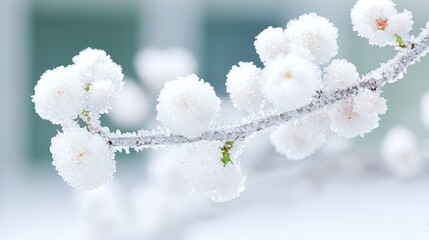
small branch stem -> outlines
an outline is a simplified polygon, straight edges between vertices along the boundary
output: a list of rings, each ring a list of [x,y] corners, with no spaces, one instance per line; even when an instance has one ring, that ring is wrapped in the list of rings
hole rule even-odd
[[[220,141],[224,142],[241,140],[259,131],[283,124],[288,121],[302,117],[310,113],[330,105],[338,101],[352,97],[367,89],[374,91],[378,90],[388,82],[393,82],[402,77],[406,69],[428,53],[429,43],[429,23],[427,26],[416,39],[412,46],[401,49],[393,59],[383,64],[377,69],[365,75],[359,83],[351,87],[328,92],[320,91],[318,93],[309,104],[296,110],[265,116],[251,122],[223,127],[214,128],[203,133],[200,137],[194,138],[189,138],[179,135],[171,134],[167,132],[151,132],[142,130],[137,133],[105,133],[108,140],[116,150],[132,148],[139,150],[145,148],[186,143],[196,142],[204,140],[209,141]]]

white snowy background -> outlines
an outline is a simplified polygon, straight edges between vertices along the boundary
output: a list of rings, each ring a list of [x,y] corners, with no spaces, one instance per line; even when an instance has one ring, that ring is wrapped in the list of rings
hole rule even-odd
[[[424,163],[419,173],[407,178],[389,171],[381,159],[380,148],[384,135],[392,126],[401,125],[410,129],[421,143],[420,149],[426,150],[429,131],[421,122],[420,100],[429,87],[428,76],[429,58],[411,68],[403,80],[383,88],[390,109],[380,122],[380,127],[362,139],[346,140],[332,137],[325,146],[314,155],[300,162],[290,161],[277,154],[269,142],[266,134],[258,134],[244,149],[241,161],[247,180],[246,189],[239,198],[224,204],[214,203],[203,197],[190,194],[183,185],[179,174],[180,150],[164,151],[149,151],[128,156],[117,154],[118,168],[114,183],[93,192],[78,193],[64,183],[50,163],[49,140],[55,133],[55,127],[37,118],[30,97],[39,72],[68,62],[60,62],[55,56],[71,57],[87,45],[75,50],[69,44],[75,39],[99,48],[126,49],[122,51],[109,51],[114,61],[124,66],[124,74],[136,79],[141,75],[132,63],[138,49],[148,47],[184,47],[194,55],[198,64],[192,67],[206,80],[213,84],[220,95],[224,94],[225,76],[231,66],[250,54],[242,49],[253,49],[253,37],[269,24],[284,27],[287,21],[307,12],[315,12],[330,19],[339,29],[339,57],[347,58],[356,65],[361,74],[378,67],[380,63],[393,56],[394,50],[369,46],[366,40],[356,37],[350,22],[350,10],[355,1],[313,0],[294,1],[284,0],[257,1],[241,0],[188,0],[182,1],[160,0],[82,0],[68,1],[46,0],[1,0],[0,5],[0,138],[0,239],[181,239],[185,240],[226,239],[357,239],[376,240],[429,239],[429,177]],[[156,84],[129,79],[138,87],[128,90],[137,110],[122,113],[105,120],[118,127],[123,123],[125,130],[156,126],[153,106],[158,90]],[[118,22],[132,29],[131,39],[120,31],[111,33],[111,40],[95,34],[78,35],[73,39],[61,38],[76,30],[63,28],[61,23],[74,20],[83,28],[86,21],[118,29],[114,24]],[[414,14],[414,34],[425,25],[429,3],[418,0],[397,0],[398,9],[406,8]],[[248,32],[257,31],[246,42],[228,41],[241,26],[252,28]],[[236,120],[239,116],[225,98],[220,123]],[[232,45],[222,48],[213,43],[212,38]],[[234,59],[232,63],[215,62],[209,59]],[[161,58],[157,62],[168,61]],[[104,44],[110,41],[115,45]]]

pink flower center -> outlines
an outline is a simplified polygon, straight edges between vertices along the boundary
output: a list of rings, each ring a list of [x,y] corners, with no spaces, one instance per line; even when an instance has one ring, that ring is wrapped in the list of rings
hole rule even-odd
[[[378,30],[380,30],[384,31],[388,25],[388,20],[386,19],[379,18],[377,19],[376,20],[376,25]]]

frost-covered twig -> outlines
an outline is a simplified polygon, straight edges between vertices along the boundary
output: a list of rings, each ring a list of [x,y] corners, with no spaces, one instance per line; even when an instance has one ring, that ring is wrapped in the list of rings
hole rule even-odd
[[[196,142],[203,140],[210,141],[232,141],[241,140],[261,130],[276,126],[291,120],[299,118],[317,110],[332,104],[340,100],[349,98],[356,95],[365,89],[374,90],[380,89],[388,82],[393,82],[402,77],[407,68],[426,55],[429,50],[429,23],[416,39],[412,41],[406,49],[401,49],[393,59],[383,64],[377,69],[365,75],[360,83],[348,88],[334,91],[325,92],[321,92],[313,98],[311,103],[299,109],[261,117],[248,123],[236,125],[214,128],[203,133],[200,137],[190,138],[181,135],[171,134],[164,132],[151,132],[142,130],[137,133],[130,133],[116,134],[112,133],[108,134],[109,142],[112,146],[119,148],[134,148],[138,149],[167,145]]]
[[[136,133],[111,133],[109,129],[101,126],[100,115],[109,112],[122,89],[124,76],[121,68],[102,50],[87,48],[73,58],[73,64],[66,67],[59,67],[44,73],[36,86],[33,98],[36,112],[43,118],[62,126],[62,130],[52,140],[50,149],[53,156],[53,164],[66,182],[78,189],[94,189],[111,180],[115,171],[115,152],[133,148],[137,150],[186,143],[195,143],[188,146],[188,153],[183,164],[184,179],[194,192],[202,193],[219,202],[234,199],[244,188],[245,178],[241,171],[239,158],[240,148],[234,143],[263,130],[273,130],[270,139],[277,152],[292,160],[300,160],[314,153],[326,140],[325,131],[329,128],[340,136],[348,138],[365,135],[377,127],[381,116],[387,109],[386,99],[381,96],[381,88],[388,82],[393,82],[402,77],[408,67],[427,54],[429,47],[429,23],[416,39],[409,35],[413,25],[412,15],[407,9],[399,14],[392,0],[358,0],[351,12],[352,24],[358,35],[368,39],[370,44],[381,46],[395,46],[399,53],[394,58],[361,78],[355,66],[344,59],[333,59],[338,53],[338,30],[329,20],[314,13],[305,14],[289,22],[286,27],[268,27],[257,36],[254,44],[256,52],[264,66],[260,68],[250,62],[240,62],[230,70],[226,77],[226,89],[235,108],[249,112],[249,117],[231,125],[211,127],[220,109],[220,101],[211,85],[193,74],[165,82],[158,98],[156,119],[168,130],[149,131],[143,130]],[[164,64],[158,69],[164,74]],[[276,110],[268,111],[272,107]]]

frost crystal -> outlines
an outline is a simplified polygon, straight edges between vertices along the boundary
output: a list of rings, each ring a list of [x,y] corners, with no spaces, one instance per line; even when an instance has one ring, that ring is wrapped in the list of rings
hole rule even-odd
[[[158,112],[157,119],[164,124],[174,133],[183,135],[187,137],[198,137],[202,133],[209,128],[212,122],[220,109],[220,100],[216,95],[213,88],[207,83],[200,79],[195,75],[190,75],[186,77],[180,77],[176,80],[167,82],[161,91],[158,100],[157,110]]]
[[[78,55],[73,57],[73,61],[81,76],[81,80],[85,86],[85,90],[89,93],[88,110],[92,112],[97,112],[106,113],[111,107],[116,97],[120,92],[122,88],[124,75],[122,73],[122,68],[111,60],[110,56],[107,55],[105,51],[91,48],[87,48],[79,53]]]
[[[32,97],[32,100],[35,104],[35,109],[41,118],[48,120],[55,124],[60,124],[75,119],[80,114],[84,107],[85,99],[85,93],[83,84],[80,81],[80,76],[73,66],[64,67],[63,66],[47,71],[43,74],[35,87],[35,93]]]
[[[260,81],[261,69],[255,66],[253,63],[239,62],[238,66],[233,66],[229,72],[227,76],[226,83],[226,89],[230,96],[231,100],[236,108],[246,110],[251,112],[255,112],[260,109],[264,101],[264,97],[261,92],[260,87]]]
[[[359,74],[356,69],[355,65],[343,59],[336,59],[331,62],[329,66],[325,68],[325,74],[323,80],[324,90],[331,91],[338,89],[343,89],[355,85],[359,80]]]
[[[412,29],[413,24],[412,15],[409,11],[405,10],[401,13],[398,13],[395,7],[396,5],[390,0],[359,0],[352,9],[351,16],[353,28],[358,34],[360,36],[368,39],[371,45],[377,45],[382,47],[396,42],[396,36],[399,36],[403,38],[408,38],[408,34]]]
[[[52,162],[59,174],[70,186],[80,190],[89,190],[97,188],[104,184],[110,182],[116,169],[116,163],[114,159],[114,153],[109,147],[104,139],[98,135],[94,135],[82,128],[74,128],[68,129],[52,138],[50,150],[53,157],[53,162]]]
[[[310,61],[318,65],[326,63],[338,53],[338,45],[337,41],[338,35],[338,30],[329,20],[314,13],[301,15],[298,19],[292,20],[288,23],[285,32],[286,36],[289,41],[290,47],[291,49],[295,49],[294,53],[300,52],[304,57],[308,57]],[[301,49],[307,50],[303,54]]]
[[[283,155],[290,160],[300,160],[314,153],[326,140],[325,132],[329,125],[329,118],[324,110],[316,113],[312,114],[305,118],[283,124],[270,134],[270,139],[277,152]]]
[[[222,156],[221,150],[222,144],[219,142],[210,142],[202,141],[189,146],[187,153],[187,158],[183,162],[183,172],[185,181],[190,187],[192,191],[206,196],[217,202],[223,202],[231,200],[239,196],[239,195],[244,189],[245,177],[242,173],[241,169],[237,164],[236,159],[233,159],[233,162],[225,165],[221,160]]]
[[[381,155],[388,169],[394,174],[405,178],[414,176],[422,172],[424,167],[423,159],[419,155],[418,148],[418,144],[417,140],[415,136],[411,131],[406,128],[402,127],[394,127],[388,131],[383,140],[381,146]]]
[[[316,94],[316,90],[320,89],[321,86],[320,71],[317,66],[296,55],[289,54],[285,57],[280,57],[270,62],[262,72],[261,87],[262,92],[268,101],[287,110],[295,109],[303,106],[307,104],[312,100],[312,96]]]

